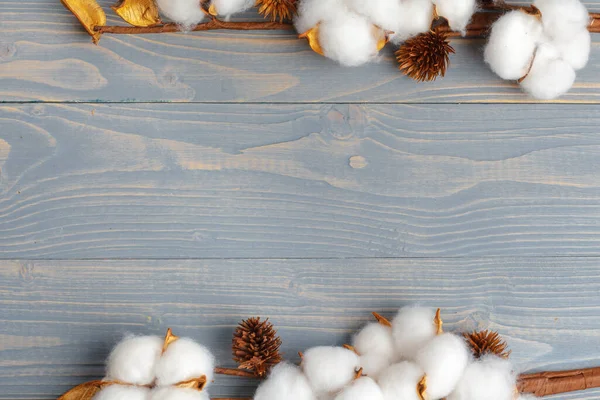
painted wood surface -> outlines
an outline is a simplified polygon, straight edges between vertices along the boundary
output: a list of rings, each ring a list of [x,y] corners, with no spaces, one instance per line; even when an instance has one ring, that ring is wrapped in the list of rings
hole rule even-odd
[[[600,255],[600,119],[594,106],[539,105],[525,115],[521,106],[453,105],[196,105],[83,105],[25,104],[0,106],[0,119],[3,129],[0,151],[2,197],[0,201],[0,257],[7,259],[60,258],[148,258],[399,257]]]
[[[358,68],[342,68],[312,52],[305,41],[297,39],[292,32],[216,32],[138,36],[105,36],[99,46],[94,46],[74,17],[55,0],[0,0],[0,101],[173,102],[383,102],[388,103],[411,102],[531,102],[514,83],[500,80],[484,64],[482,56],[483,40],[453,40],[456,51],[447,77],[429,85],[416,83],[400,75],[390,47],[383,52],[381,62]],[[600,35],[594,35],[590,65],[579,73],[574,89],[556,102],[599,102],[600,89]],[[600,0],[586,1],[591,11],[600,11]],[[109,23],[119,23],[118,17],[109,12]],[[114,0],[102,0],[102,4],[107,11]]]
[[[441,306],[448,330],[495,329],[503,334],[513,350],[512,358],[519,369],[525,371],[591,366],[597,364],[600,321],[599,260],[582,258],[505,258],[458,260],[279,260],[47,261],[5,261],[0,264],[0,306],[3,311],[1,328],[0,399],[51,399],[72,385],[102,376],[104,359],[113,344],[127,332],[163,335],[168,326],[179,334],[190,336],[213,348],[221,365],[233,366],[229,354],[231,333],[239,320],[254,315],[269,316],[285,342],[283,350],[294,362],[296,352],[312,345],[341,344],[348,341],[351,334],[369,319],[372,310],[391,317],[398,307],[417,302],[424,305]],[[253,381],[217,377],[212,395],[248,395],[252,393]],[[583,400],[597,398],[599,391],[588,391],[559,398]]]

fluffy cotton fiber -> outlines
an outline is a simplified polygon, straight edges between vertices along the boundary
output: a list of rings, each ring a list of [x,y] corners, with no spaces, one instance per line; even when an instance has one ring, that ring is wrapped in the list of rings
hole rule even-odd
[[[439,15],[445,17],[448,21],[449,25],[452,29],[460,32],[464,35],[466,31],[466,27],[471,19],[476,10],[476,0],[432,0],[437,7],[437,11]]]
[[[492,70],[503,79],[517,80],[525,75],[529,67],[535,50],[538,43],[542,37],[542,26],[540,21],[534,16],[526,14],[520,11],[513,11],[504,15],[493,25],[484,53],[485,62],[489,64]]]
[[[108,358],[107,365],[106,380],[115,380],[137,385],[146,385],[152,383],[155,378],[155,367],[161,355],[163,343],[163,340],[155,336],[128,336],[115,346]]]
[[[535,0],[534,5],[542,12],[542,22],[545,34],[554,39],[569,39],[581,31],[586,29],[590,21],[590,17],[586,8],[579,0]]]
[[[156,3],[159,8],[160,12],[173,21],[182,25],[186,29],[201,22],[204,19],[205,15],[201,8],[199,0],[156,0]]]
[[[427,376],[427,393],[430,399],[439,399],[448,396],[454,389],[462,375],[469,361],[469,352],[463,339],[453,334],[446,333],[437,336],[417,353],[416,361],[424,371]]]
[[[172,385],[176,383],[203,376],[207,377],[207,384],[211,382],[213,378],[214,363],[214,357],[210,351],[205,347],[188,338],[180,338],[169,345],[156,365],[156,369],[157,386],[163,386]]]
[[[353,382],[342,390],[335,398],[335,400],[384,400],[383,393],[375,381],[369,377],[361,377]]]
[[[404,359],[413,359],[419,350],[436,335],[436,327],[434,322],[435,312],[432,308],[416,307],[403,307],[392,321],[392,331],[396,349],[399,356]]]
[[[347,6],[352,10],[366,17],[374,24],[386,30],[395,32],[399,27],[400,18],[404,12],[401,0],[371,0],[367,1],[363,0],[346,0]]]
[[[387,367],[393,362],[395,353],[394,344],[391,328],[378,323],[369,323],[362,330],[353,337],[352,344],[360,356],[360,365],[366,375],[373,377],[378,375],[383,369]]]
[[[342,66],[357,66],[373,60],[376,56],[378,52],[377,45],[379,40],[383,39],[384,34],[365,18],[353,12],[339,12],[336,16],[329,20],[322,22],[319,26],[319,42],[325,56],[340,63]]]
[[[402,12],[398,17],[399,25],[393,30],[394,34],[391,38],[392,42],[397,43],[405,40],[420,33],[429,31],[431,26],[433,14],[433,3],[429,0],[401,0]]]
[[[334,392],[340,390],[354,379],[355,372],[359,367],[359,356],[352,351],[341,347],[315,347],[306,351],[303,356],[301,366],[311,386],[317,395]]]
[[[200,391],[192,389],[171,387],[166,387],[162,388],[158,388],[153,390],[148,400],[210,400],[208,393],[205,391]],[[134,400],[132,399],[126,399],[129,400]]]
[[[259,386],[253,400],[316,400],[308,381],[300,369],[300,368],[288,363],[282,363],[275,366],[267,379]]]
[[[233,14],[244,11],[250,8],[254,5],[255,0],[212,0],[212,5],[214,5],[216,10],[219,15],[223,15],[229,18]]]
[[[557,50],[553,47],[549,45],[540,45],[537,50],[535,56],[531,69],[525,79],[520,83],[522,88],[534,98],[547,100],[556,98],[567,92],[572,86],[575,80],[576,75],[574,69],[565,61],[559,58]]]
[[[571,40],[557,40],[552,43],[558,51],[561,59],[567,62],[574,70],[580,70],[586,66],[589,58],[591,47],[591,33],[586,29],[576,34]]]
[[[491,355],[469,365],[466,369],[454,392],[448,398],[448,400],[513,400],[516,383],[516,376],[513,371],[511,363],[507,360],[496,356]]]
[[[422,368],[418,365],[414,363],[405,361],[391,366],[384,370],[377,379],[377,381],[382,391],[385,400],[420,400],[416,390],[417,385],[425,374]]]
[[[133,386],[119,385],[111,385],[107,386],[98,392],[91,400],[148,400],[148,398],[150,391],[148,388],[144,387]]]
[[[348,10],[342,0],[302,0],[299,4],[296,18],[294,20],[295,27],[298,33],[304,33],[318,24],[322,21],[331,19],[339,12],[347,12]]]

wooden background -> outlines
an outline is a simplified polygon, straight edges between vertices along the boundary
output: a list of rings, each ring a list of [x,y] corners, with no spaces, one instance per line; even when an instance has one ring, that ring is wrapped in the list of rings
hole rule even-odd
[[[213,32],[148,36],[104,36],[99,47],[92,45],[74,17],[55,0],[0,0],[0,400],[51,400],[70,387],[103,375],[103,361],[113,344],[127,332],[161,334],[169,327],[213,347],[221,365],[230,366],[230,335],[239,320],[254,315],[269,316],[279,329],[288,357],[311,345],[343,343],[375,310],[389,316],[400,306],[416,303],[442,307],[450,329],[497,329],[509,342],[519,371],[535,371],[600,365],[600,113],[600,37],[595,35],[590,66],[579,74],[574,90],[556,102],[536,103],[522,94],[514,84],[497,79],[482,63],[482,40],[455,40],[456,51],[448,77],[435,83],[417,84],[398,74],[389,49],[380,62],[364,67],[343,69],[312,53],[305,42],[286,32]],[[220,376],[210,392],[216,396],[250,396],[255,382]],[[576,400],[600,398],[600,389],[555,397]],[[600,11],[600,0],[586,1],[591,11]]]

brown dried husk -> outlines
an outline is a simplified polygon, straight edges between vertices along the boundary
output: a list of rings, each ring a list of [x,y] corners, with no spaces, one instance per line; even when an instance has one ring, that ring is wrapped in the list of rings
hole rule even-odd
[[[116,14],[120,16],[125,21],[133,26],[146,27],[154,25],[161,22],[158,8],[154,0],[122,0],[119,4],[112,7]]]
[[[463,335],[467,341],[475,357],[479,358],[487,354],[493,354],[503,358],[508,358],[510,354],[507,343],[503,339],[497,332],[486,330],[481,331],[475,331],[470,333],[466,333]]]
[[[251,371],[257,376],[262,377],[266,375],[270,368],[278,363],[282,360],[279,348],[281,345],[281,340],[278,336],[273,326],[267,319],[263,321],[258,317],[254,317],[241,322],[234,332],[232,347],[234,361],[239,362],[239,368]]]
[[[95,32],[95,27],[106,25],[106,15],[98,3],[94,0],[61,0],[62,4],[75,15],[87,32],[92,36],[94,43],[98,42],[102,34],[96,31]]]
[[[258,12],[266,18],[268,18],[273,21],[279,20],[281,23],[285,20],[290,20],[297,14],[296,0],[256,0],[255,6],[258,7]]]
[[[115,384],[115,382],[96,380],[81,384],[71,389],[58,398],[58,400],[91,400],[97,392],[99,392],[103,388]]]
[[[439,76],[444,76],[449,64],[449,53],[455,53],[454,48],[449,44],[447,33],[435,31],[430,31],[418,35],[406,41],[395,54],[399,64],[399,68],[404,74],[417,81],[433,81]]]

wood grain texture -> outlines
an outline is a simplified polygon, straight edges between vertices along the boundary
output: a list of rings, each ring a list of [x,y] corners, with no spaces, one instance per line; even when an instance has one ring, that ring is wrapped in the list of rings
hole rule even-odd
[[[297,351],[315,345],[341,344],[349,340],[349,335],[370,319],[370,311],[379,311],[390,317],[401,306],[414,303],[443,308],[446,329],[462,331],[483,328],[498,330],[507,339],[513,352],[512,359],[521,371],[546,370],[599,365],[597,349],[600,336],[599,258],[528,259],[508,258],[500,261],[491,259],[355,260],[308,260],[84,261],[4,261],[0,263],[0,306],[3,311],[0,320],[0,399],[51,399],[73,385],[102,376],[104,359],[111,347],[126,332],[162,335],[169,326],[178,334],[190,336],[211,347],[222,365],[230,365],[230,339],[234,327],[241,319],[256,315],[269,316],[284,340],[284,351],[293,361]],[[211,394],[221,396],[250,395],[254,382],[218,377]],[[560,397],[568,399],[593,399],[598,390]]]
[[[105,36],[99,46],[94,46],[75,18],[55,0],[0,0],[0,101],[156,102],[355,102],[416,103],[449,102],[532,102],[514,83],[500,80],[485,65],[482,58],[483,40],[453,40],[456,50],[447,77],[435,83],[415,83],[399,73],[390,48],[383,52],[381,62],[358,68],[342,68],[312,52],[305,41],[297,39],[291,32],[210,32],[190,34],[183,33],[145,36]],[[598,102],[600,93],[600,35],[594,35],[590,65],[579,73],[574,89],[556,102]],[[591,11],[600,11],[600,0],[586,2]],[[109,11],[109,23],[119,23],[118,17]],[[114,0],[102,0],[102,4],[107,11]]]
[[[0,191],[0,258],[197,258],[499,256],[600,255],[600,119],[595,106],[535,106],[524,119],[522,106],[451,105],[409,106],[377,105],[59,105],[26,104],[0,107]]]

